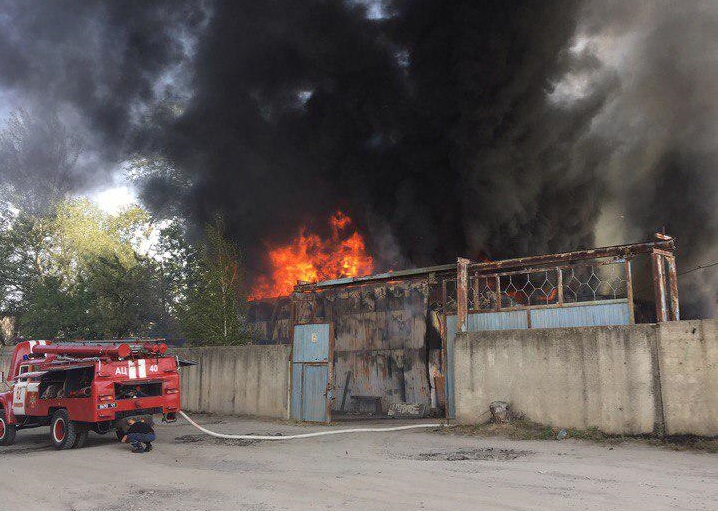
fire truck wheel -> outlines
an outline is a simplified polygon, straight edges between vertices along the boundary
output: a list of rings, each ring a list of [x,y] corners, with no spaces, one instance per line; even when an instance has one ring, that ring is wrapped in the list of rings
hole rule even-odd
[[[76,430],[77,430],[75,442],[72,448],[79,448],[83,447],[87,439],[89,434],[89,430],[86,426],[82,426],[76,425]]]
[[[56,411],[52,417],[51,424],[51,439],[55,448],[60,449],[71,449],[75,444],[78,431],[77,425],[69,419],[69,414],[64,408]]]
[[[6,446],[11,445],[14,443],[16,435],[16,425],[7,423],[6,414],[4,410],[0,409],[0,446]]]

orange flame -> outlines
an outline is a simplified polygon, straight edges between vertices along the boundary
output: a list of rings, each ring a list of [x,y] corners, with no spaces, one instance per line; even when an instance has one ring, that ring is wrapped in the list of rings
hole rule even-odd
[[[270,276],[260,276],[250,294],[250,300],[289,295],[298,281],[313,282],[335,278],[361,276],[371,274],[374,266],[373,259],[367,252],[364,238],[358,231],[351,229],[352,219],[340,210],[330,217],[331,238],[324,240],[315,233],[307,233],[306,227],[302,227],[297,235],[289,244],[270,248],[268,255],[272,268]]]

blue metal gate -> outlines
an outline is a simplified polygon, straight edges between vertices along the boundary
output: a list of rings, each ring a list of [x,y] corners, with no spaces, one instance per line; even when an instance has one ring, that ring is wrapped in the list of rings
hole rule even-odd
[[[332,349],[331,330],[329,324],[308,324],[295,326],[294,331],[292,366],[292,391],[291,414],[292,418],[303,421],[318,422],[326,422],[330,421],[331,383],[330,373]]]

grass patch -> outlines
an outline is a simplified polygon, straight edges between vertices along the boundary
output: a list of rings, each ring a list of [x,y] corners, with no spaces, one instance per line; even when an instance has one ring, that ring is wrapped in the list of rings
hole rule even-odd
[[[690,436],[675,436],[671,437],[610,435],[603,432],[595,427],[584,429],[566,429],[567,433],[566,438],[582,440],[605,445],[616,445],[626,442],[632,442],[680,451],[692,451],[710,453],[718,453],[718,438],[709,438]],[[534,422],[524,418],[515,418],[510,423],[500,424],[491,422],[477,425],[458,425],[438,430],[439,434],[453,434],[470,436],[499,437],[515,440],[557,440],[557,435],[562,428],[557,428]]]
[[[696,451],[710,453],[714,454],[718,453],[718,438],[711,438],[699,437],[688,435],[683,436],[677,436],[662,438],[647,438],[646,440],[649,444],[678,451]]]
[[[474,425],[458,425],[448,428],[444,428],[438,431],[448,434],[454,434],[491,437],[498,436],[516,440],[544,440],[555,439],[559,430],[522,418],[513,420],[509,423],[489,423]]]

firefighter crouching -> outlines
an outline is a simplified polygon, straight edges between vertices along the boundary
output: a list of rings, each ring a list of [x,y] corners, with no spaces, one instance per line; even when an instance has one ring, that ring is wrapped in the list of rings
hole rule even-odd
[[[131,444],[133,453],[140,453],[152,451],[152,443],[156,438],[154,431],[151,425],[143,420],[145,419],[136,420],[132,418],[127,420],[128,427],[126,434],[122,437],[122,442],[125,443],[129,442]]]

